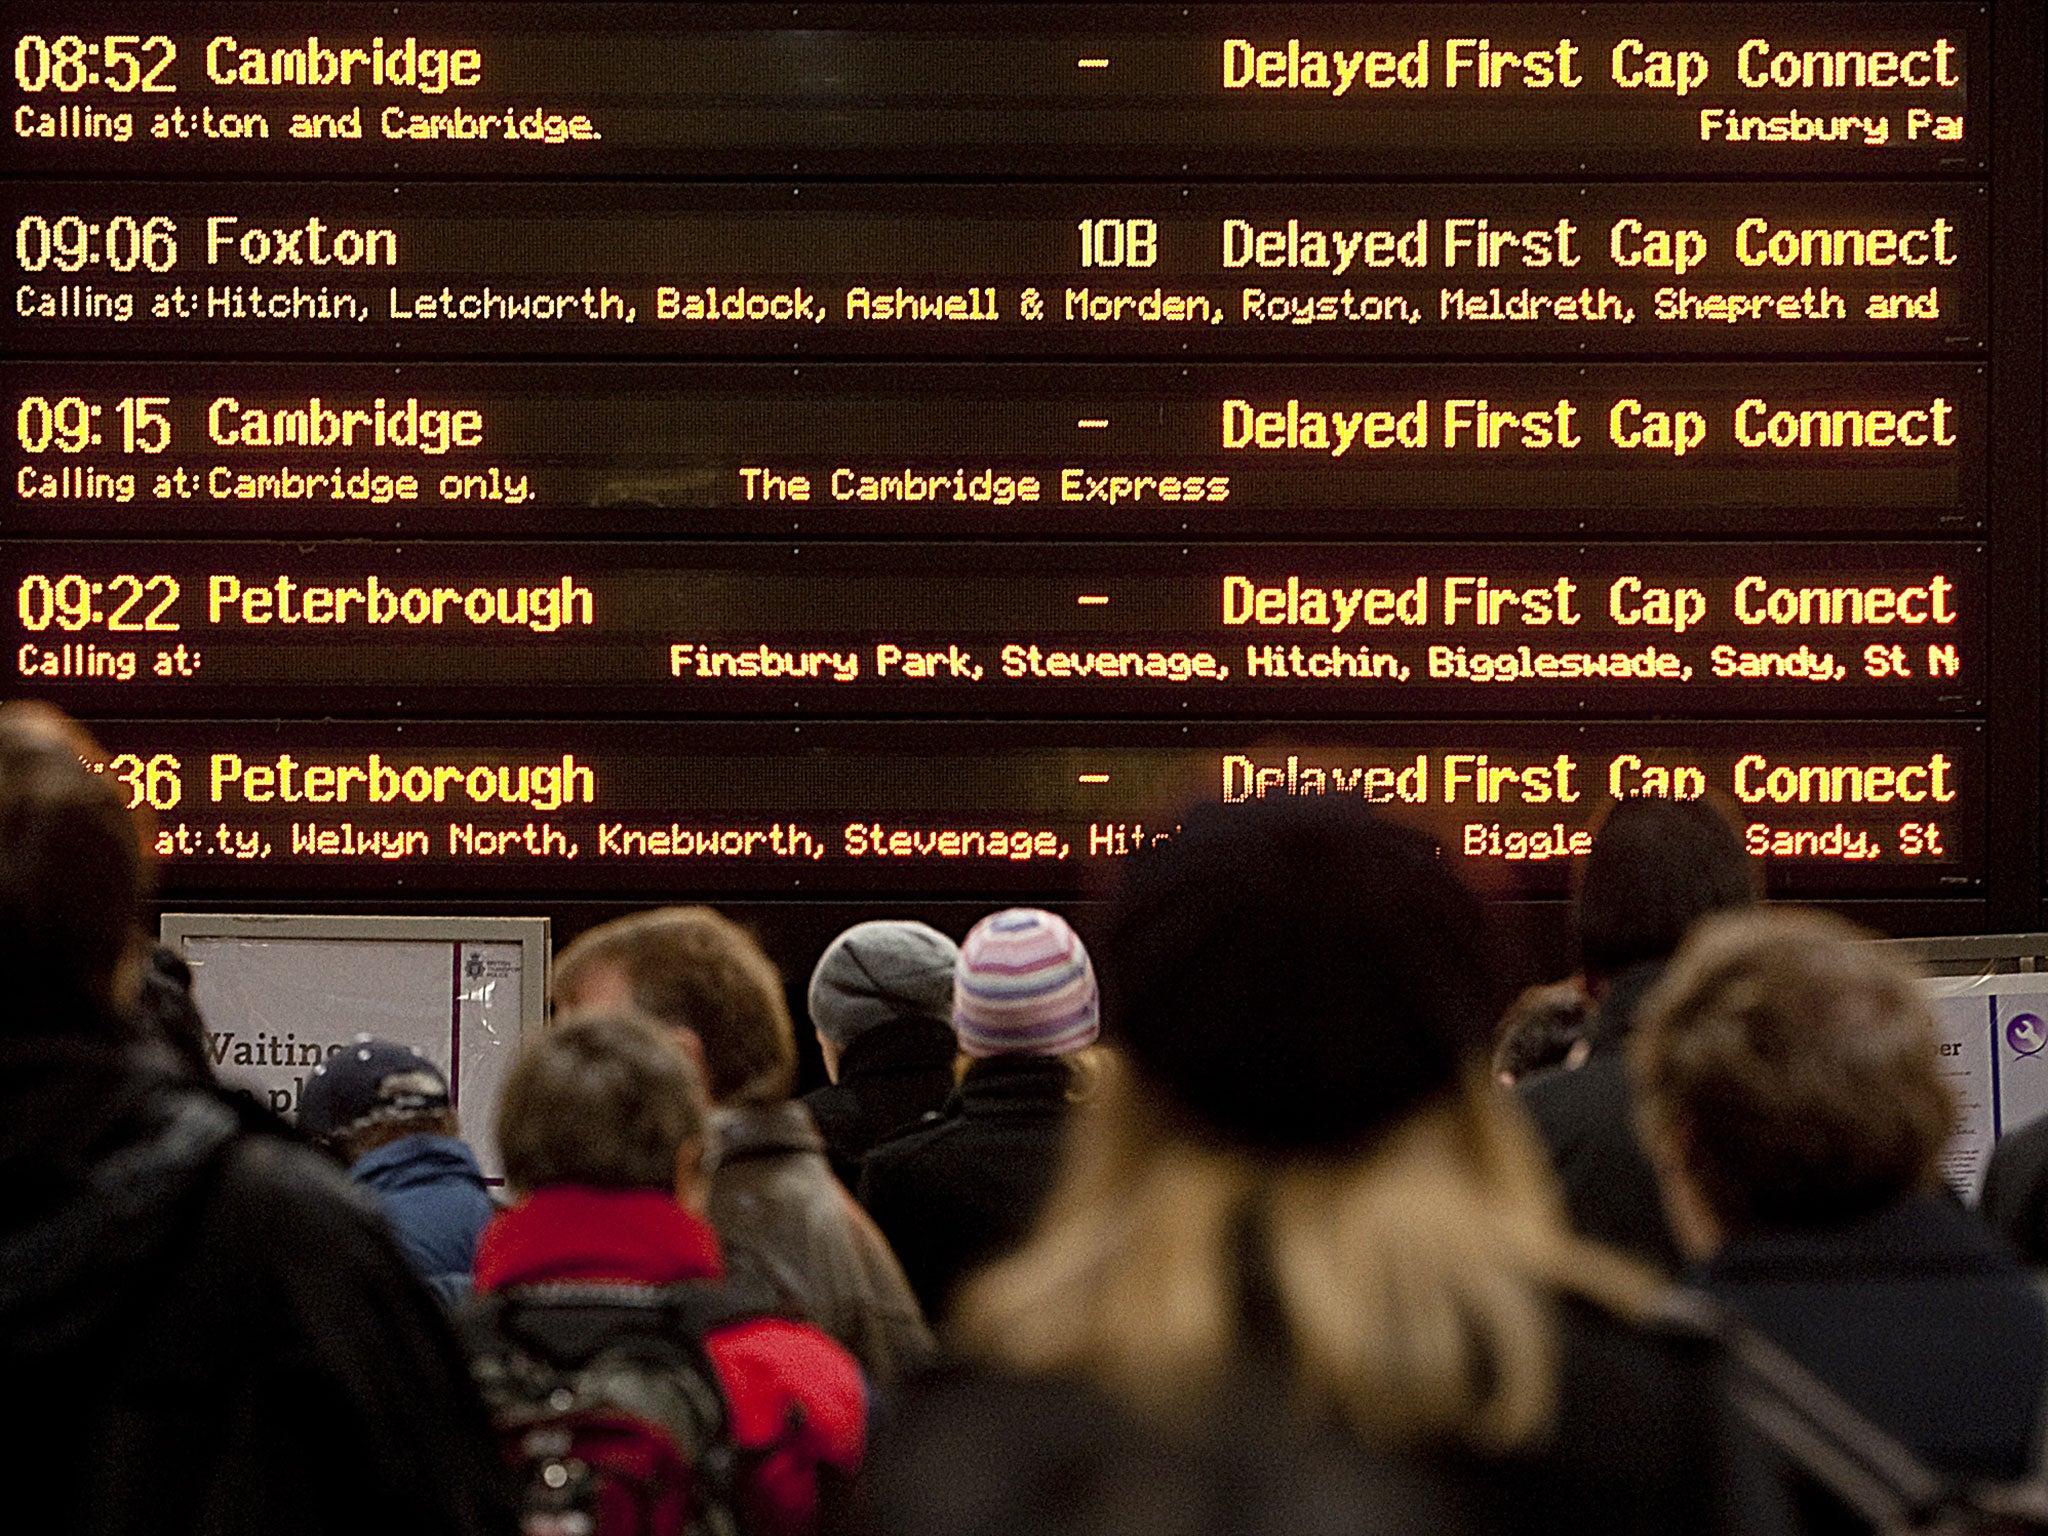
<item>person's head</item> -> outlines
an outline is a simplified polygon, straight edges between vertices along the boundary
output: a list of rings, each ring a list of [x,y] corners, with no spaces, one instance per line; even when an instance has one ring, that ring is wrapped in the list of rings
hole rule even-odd
[[[951,1019],[961,1054],[973,1061],[999,1056],[1069,1057],[1092,1046],[1100,1034],[1099,992],[1094,968],[1086,948],[1070,926],[1056,914],[1033,908],[1010,908],[990,915],[974,925],[961,946],[951,989]]]
[[[1574,1069],[1583,1063],[1591,1051],[1586,1029],[1590,1012],[1590,1001],[1575,980],[1527,988],[1509,1008],[1497,1030],[1492,1065],[1497,1080],[1510,1087],[1525,1077],[1551,1067]]]
[[[98,751],[73,721],[46,705],[16,701],[0,706],[0,968],[10,980],[9,1030],[114,1030],[131,999],[148,871],[136,824],[114,780],[86,769],[79,755]]]
[[[1557,1378],[1546,1287],[1601,1284],[1626,1270],[1579,1247],[1566,1230],[1539,1149],[1485,1068],[1489,1025],[1498,1014],[1485,916],[1424,835],[1379,820],[1357,801],[1334,797],[1193,808],[1171,840],[1128,861],[1095,939],[1104,985],[1104,1036],[1121,1064],[1077,1121],[1066,1164],[1039,1228],[1022,1250],[966,1285],[957,1316],[963,1343],[1019,1370],[1081,1373],[1144,1409],[1165,1413],[1199,1400],[1269,1314],[1303,1395],[1384,1440],[1520,1444],[1548,1422]]]
[[[1709,1254],[1727,1237],[1758,1231],[1810,1228],[1849,1221],[1932,1184],[1955,1119],[1955,1101],[1940,1071],[1933,1019],[1912,972],[1847,921],[1816,911],[1760,910],[1720,915],[1701,922],[1645,1002],[1630,1060],[1646,1144],[1662,1179],[1676,1234],[1694,1256]]]
[[[950,1027],[955,965],[960,951],[950,938],[923,923],[906,920],[874,920],[857,924],[834,939],[813,970],[807,993],[808,1014],[818,1038],[828,1074],[837,1081],[839,1060],[852,1041],[877,1028],[914,1020]]]
[[[497,1135],[508,1184],[521,1195],[561,1185],[672,1192],[687,1207],[701,1210],[704,1194],[702,1165],[707,1107],[701,1076],[671,1029],[648,1017],[627,1013],[591,1013],[560,1022],[526,1039],[505,1084],[498,1111]]]
[[[379,1148],[412,1135],[454,1136],[460,1134],[447,1079],[440,1069],[414,1047],[358,1034],[352,1043],[314,1067],[301,1091],[297,1113],[298,1127],[330,1150],[346,1166]]]
[[[1634,965],[1668,959],[1696,921],[1712,912],[1751,905],[1756,899],[1755,867],[1734,827],[1711,800],[1638,797],[1616,803],[1598,829],[1580,874],[1574,915],[1582,962],[1590,982],[1597,986]]]
[[[701,1049],[701,1062],[712,1103],[729,1107],[770,1105],[786,1099],[795,1083],[795,1038],[780,974],[750,933],[708,907],[669,907],[631,915],[586,931],[556,958],[553,983],[556,1014],[635,1011],[691,1036]]]

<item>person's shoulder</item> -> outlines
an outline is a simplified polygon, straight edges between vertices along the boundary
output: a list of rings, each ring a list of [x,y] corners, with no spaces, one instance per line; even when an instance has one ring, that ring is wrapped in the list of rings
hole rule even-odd
[[[2035,1264],[2048,1262],[2048,1159],[2048,1117],[2040,1118],[2001,1137],[1988,1160],[1977,1209],[1983,1220],[2019,1253]]]
[[[371,1192],[353,1184],[345,1173],[316,1151],[280,1136],[258,1133],[240,1135],[224,1159],[206,1220],[222,1252],[240,1255],[251,1270],[281,1278],[289,1290],[323,1289],[335,1276],[348,1276],[351,1285],[372,1284],[372,1276],[395,1287],[408,1272],[390,1233],[388,1217]]]
[[[1058,1534],[1124,1529],[1134,1509],[1143,1507],[1145,1529],[1237,1536],[1320,1536],[1368,1529],[1389,1536],[1489,1529],[1483,1510],[1434,1469],[1371,1451],[1346,1429],[1304,1420],[1248,1382],[1221,1383],[1212,1409],[1172,1424],[1155,1424],[1088,1383],[1062,1376],[1018,1375],[956,1364],[920,1377],[878,1434],[855,1530],[893,1536],[994,1536],[1019,1529]]]
[[[1013,1529],[1062,1534],[1099,1528],[1105,1480],[1113,1475],[1144,1489],[1159,1530],[1200,1531],[1172,1506],[1192,1495],[1186,1474],[1166,1478],[1150,1461],[1132,1418],[1094,1388],[1063,1377],[1013,1375],[955,1363],[924,1374],[898,1394],[878,1432],[863,1475],[853,1528],[862,1536],[995,1536]]]
[[[2008,1148],[2029,1150],[2038,1153],[2048,1153],[2048,1115],[2043,1115],[2003,1134],[2000,1139],[1997,1151]]]
[[[858,1119],[860,1106],[857,1096],[843,1084],[827,1083],[800,1096],[797,1101],[809,1112],[820,1133],[829,1145],[835,1140],[835,1133],[850,1129]]]
[[[1572,1123],[1590,1118],[1605,1118],[1625,1110],[1629,1097],[1625,1055],[1621,1050],[1600,1050],[1577,1068],[1551,1067],[1524,1080],[1515,1088],[1523,1106],[1545,1131],[1553,1133]]]
[[[1781,1492],[1768,1471],[1769,1461],[1736,1415],[1730,1355],[1722,1338],[1718,1308],[1685,1292],[1669,1292],[1647,1308],[1618,1309],[1569,1295],[1556,1298],[1558,1382],[1551,1426],[1540,1440],[1501,1456],[1471,1457],[1460,1464],[1513,1529],[1572,1529],[1586,1536],[1677,1536],[1738,1531],[1750,1536],[1786,1531]]]
[[[1560,1331],[1566,1356],[1576,1351],[1620,1362],[1657,1362],[1663,1368],[1689,1376],[1702,1371],[1714,1372],[1725,1358],[1727,1321],[1722,1305],[1703,1292],[1679,1283],[1659,1289],[1642,1307],[1628,1314],[1595,1300],[1575,1295],[1562,1296],[1557,1303]]]
[[[864,1172],[871,1174],[878,1169],[888,1173],[899,1173],[912,1167],[946,1146],[958,1136],[964,1124],[963,1117],[930,1110],[918,1119],[897,1130],[870,1149],[863,1160]]]
[[[1635,1465],[1609,1469],[1629,1481],[1647,1475],[1653,1483],[1676,1468],[1696,1467],[1723,1416],[1730,1364],[1722,1315],[1716,1304],[1694,1292],[1672,1287],[1640,1314],[1625,1316],[1599,1303],[1566,1297],[1558,1305],[1560,1381],[1556,1443],[1569,1461],[1600,1466],[1612,1459]]]
[[[282,1137],[258,1132],[239,1136],[222,1167],[221,1194],[242,1203],[238,1207],[252,1219],[270,1219],[296,1228],[307,1221],[329,1226],[375,1226],[380,1219],[375,1201],[329,1160],[313,1149]]]
[[[1993,1150],[1987,1171],[1987,1180],[2016,1177],[2031,1180],[2048,1175],[2048,1116],[2043,1116],[2001,1136]]]

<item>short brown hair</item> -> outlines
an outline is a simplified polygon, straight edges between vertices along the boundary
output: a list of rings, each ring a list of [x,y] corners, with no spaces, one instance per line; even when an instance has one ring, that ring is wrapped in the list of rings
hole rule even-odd
[[[1644,1004],[1631,1059],[1645,1130],[1684,1152],[1687,1171],[1721,1224],[1731,1232],[1804,1227],[1853,1219],[1931,1182],[1955,1117],[1955,1100],[1940,1073],[1932,1017],[1913,973],[1852,924],[1822,912],[1773,909],[1715,915],[1696,927]]]
[[[87,770],[80,753],[98,755],[98,749],[74,722],[48,705],[18,701],[0,707],[0,964],[13,995],[15,1027],[58,1028],[82,1010],[105,1024],[134,978],[127,963],[139,953],[137,928],[149,875],[136,823],[113,779]]]
[[[766,1105],[787,1099],[794,1082],[796,1059],[794,1032],[781,977],[753,937],[740,926],[707,907],[669,907],[635,914],[591,929],[575,940],[555,961],[554,982],[557,998],[572,997],[592,970],[607,963],[619,967],[631,990],[635,1007],[662,1023],[691,1029],[702,1042],[712,1101],[722,1105]]]
[[[679,1152],[686,1143],[703,1135],[706,1114],[701,1081],[689,1057],[659,1022],[632,1015],[587,1015],[548,1028],[529,1038],[508,1076],[498,1111],[498,1138],[508,1181],[522,1193],[562,1183],[614,1188],[674,1189]]]
[[[351,1165],[370,1153],[412,1135],[429,1135],[456,1138],[461,1136],[460,1122],[453,1108],[441,1108],[368,1121],[352,1128],[335,1133],[329,1140],[345,1165]]]

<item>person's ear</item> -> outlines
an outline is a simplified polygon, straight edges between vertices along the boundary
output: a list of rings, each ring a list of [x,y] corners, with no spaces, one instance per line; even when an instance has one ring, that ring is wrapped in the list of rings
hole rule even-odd
[[[704,1169],[705,1144],[702,1136],[687,1138],[677,1149],[674,1190],[678,1204],[693,1213],[702,1214],[707,1202],[708,1182]]]
[[[701,1036],[687,1025],[669,1024],[668,1028],[674,1041],[692,1061],[707,1095],[710,1091],[710,1079],[706,1052]]]

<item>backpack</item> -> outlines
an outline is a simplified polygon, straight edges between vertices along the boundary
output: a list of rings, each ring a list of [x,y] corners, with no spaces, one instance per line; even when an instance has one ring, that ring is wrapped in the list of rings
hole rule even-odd
[[[1832,1505],[1838,1520],[1887,1536],[2048,1536],[2048,1395],[2037,1405],[2031,1461],[2024,1476],[2007,1482],[1970,1482],[1939,1472],[1840,1397],[1775,1342],[1726,1312],[1719,1312],[1716,1329],[1727,1344],[1732,1359],[1734,1398],[1746,1421]]]
[[[737,1469],[728,1404],[703,1342],[710,1330],[773,1311],[724,1286],[698,1283],[662,1287],[620,1284],[553,1284],[511,1289],[478,1298],[460,1320],[473,1371],[518,1488],[523,1536],[738,1536]]]

